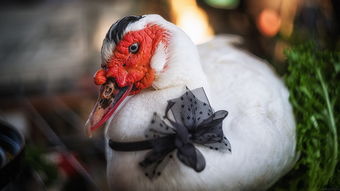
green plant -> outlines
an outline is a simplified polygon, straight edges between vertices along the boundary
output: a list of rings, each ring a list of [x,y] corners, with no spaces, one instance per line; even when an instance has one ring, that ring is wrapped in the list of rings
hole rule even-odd
[[[285,54],[287,58],[288,72],[285,76],[285,81],[290,93],[290,101],[293,107],[296,122],[297,134],[297,154],[299,158],[293,169],[274,186],[271,190],[315,190],[340,188],[340,163],[339,140],[340,130],[337,129],[337,124],[340,120],[339,108],[340,108],[339,100],[340,92],[339,76],[340,66],[340,52],[331,52],[319,49],[314,43],[307,43],[298,45],[286,50]]]

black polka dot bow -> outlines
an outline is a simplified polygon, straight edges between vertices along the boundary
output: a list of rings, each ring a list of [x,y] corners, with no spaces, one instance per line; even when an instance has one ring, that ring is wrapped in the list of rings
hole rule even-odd
[[[140,164],[143,170],[145,175],[151,179],[161,175],[161,172],[167,163],[173,156],[175,151],[177,151],[177,158],[184,164],[192,168],[197,172],[204,170],[206,164],[205,159],[201,152],[196,148],[194,144],[205,146],[213,150],[224,152],[231,152],[231,145],[223,133],[222,126],[222,122],[229,113],[223,110],[215,112],[212,110],[203,88],[199,88],[192,91],[188,90],[180,97],[169,101],[165,112],[164,121],[155,113],[145,134],[146,141],[127,143],[121,143],[110,140],[110,147],[115,150],[124,151],[134,151],[138,150],[151,149],[146,155],[144,159]],[[172,116],[169,115],[171,110]]]

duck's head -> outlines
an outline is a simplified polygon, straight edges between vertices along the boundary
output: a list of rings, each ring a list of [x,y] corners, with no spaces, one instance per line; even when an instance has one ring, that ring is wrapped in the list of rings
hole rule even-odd
[[[189,81],[195,79],[190,73],[196,70],[200,70],[200,66],[192,66],[199,62],[196,48],[192,42],[182,30],[158,15],[145,15],[141,16],[128,16],[119,20],[110,27],[104,39],[101,51],[102,59],[101,69],[96,72],[94,76],[94,81],[96,85],[101,85],[99,97],[97,102],[94,107],[86,124],[86,129],[89,134],[94,130],[103,125],[104,122],[111,117],[120,104],[127,96],[137,94],[147,88],[161,89],[181,84],[188,85]]]

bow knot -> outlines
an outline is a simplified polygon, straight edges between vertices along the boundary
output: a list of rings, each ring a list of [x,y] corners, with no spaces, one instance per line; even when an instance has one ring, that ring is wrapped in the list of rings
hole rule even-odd
[[[205,146],[211,149],[223,152],[231,152],[231,147],[229,142],[223,133],[222,126],[222,122],[228,114],[228,112],[223,110],[214,112],[210,105],[203,88],[199,88],[192,91],[188,90],[179,98],[168,101],[168,103],[163,120],[155,113],[151,121],[150,125],[145,134],[146,139],[152,137],[150,141],[152,145],[152,149],[140,164],[144,171],[146,176],[152,179],[157,176],[160,176],[163,169],[169,159],[173,158],[172,153],[177,149],[177,157],[181,162],[199,172],[204,170],[206,163],[203,155],[193,144],[197,144]],[[175,120],[172,120],[169,116],[170,110]]]

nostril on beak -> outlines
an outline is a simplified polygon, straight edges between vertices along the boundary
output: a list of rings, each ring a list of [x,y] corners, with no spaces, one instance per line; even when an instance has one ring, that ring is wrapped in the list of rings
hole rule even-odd
[[[112,88],[108,87],[107,89],[106,87],[104,94],[106,95],[104,96],[108,96],[111,95],[112,91]]]
[[[113,94],[115,89],[114,84],[115,83],[109,83],[111,82],[107,83],[104,85],[104,89],[102,94],[101,97],[105,99],[110,99],[112,98],[112,94]]]

